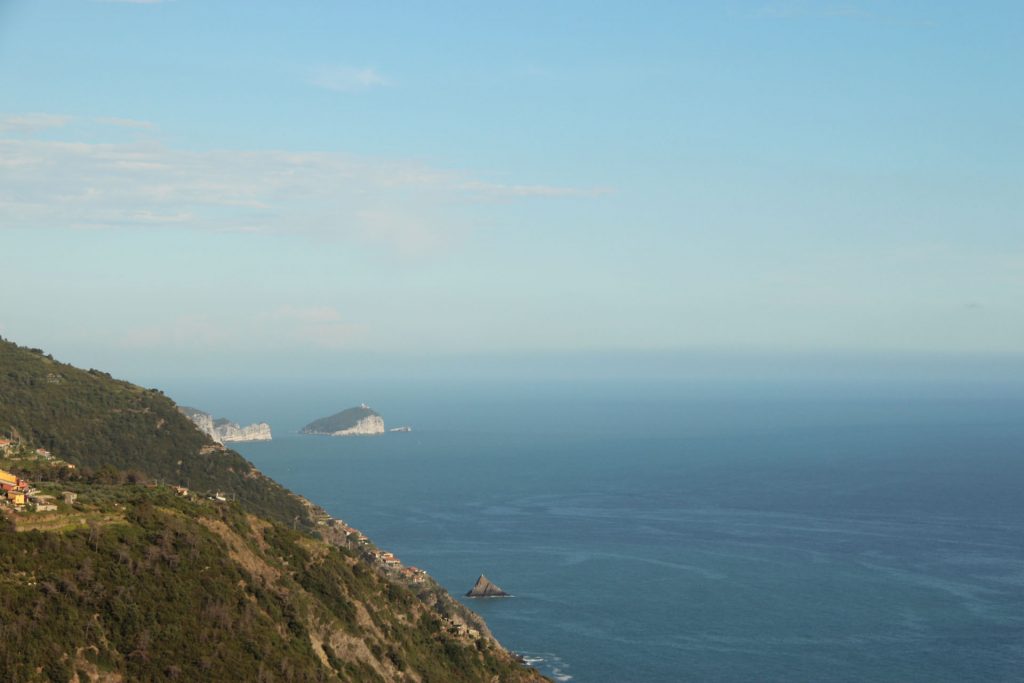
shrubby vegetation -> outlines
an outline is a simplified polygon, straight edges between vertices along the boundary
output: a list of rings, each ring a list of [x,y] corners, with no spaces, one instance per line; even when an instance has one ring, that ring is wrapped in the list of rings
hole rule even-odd
[[[446,635],[439,620],[406,589],[389,583],[343,550],[312,539],[307,535],[248,515],[236,504],[186,501],[167,489],[126,484],[95,487],[85,498],[109,508],[114,501],[123,508],[123,520],[58,533],[0,529],[0,639],[5,654],[0,659],[0,680],[14,681],[87,679],[105,672],[121,674],[130,680],[336,681],[399,680],[409,671],[426,681],[478,681],[498,675],[505,681],[529,676],[505,656]],[[361,657],[352,653],[354,643],[365,644]]]
[[[159,390],[147,389],[111,378],[109,374],[96,370],[85,371],[56,361],[36,349],[28,349],[0,339],[0,435],[12,436],[51,451],[55,456],[79,466],[84,476],[105,467],[120,471],[143,473],[150,478],[205,491],[221,491],[237,497],[246,508],[257,514],[289,524],[311,525],[305,506],[276,482],[259,474],[239,453],[215,444],[178,411],[174,403]]]
[[[134,681],[402,681],[445,682],[541,680],[486,638],[469,638],[454,634],[442,614],[404,586],[390,581],[349,550],[324,543],[310,532],[316,526],[302,500],[258,473],[238,454],[214,445],[158,391],[142,389],[95,370],[83,371],[0,339],[0,432],[78,466],[72,471],[51,461],[19,457],[32,451],[21,448],[11,461],[48,493],[75,492],[77,500],[59,503],[57,512],[8,514],[0,523],[0,681],[100,680],[112,676]],[[194,490],[237,495],[237,503],[181,494],[161,482],[189,485]]]

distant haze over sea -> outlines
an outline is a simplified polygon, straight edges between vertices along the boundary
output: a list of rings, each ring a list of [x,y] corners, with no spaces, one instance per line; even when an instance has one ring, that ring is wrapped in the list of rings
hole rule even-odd
[[[465,425],[465,400],[482,400],[495,410],[485,414],[474,414],[473,419],[500,426],[508,416],[500,407],[503,400],[529,403],[532,398],[545,398],[541,424],[556,431],[574,428],[572,411],[564,412],[564,406],[628,405],[643,416],[639,424],[648,430],[677,429],[691,422],[684,413],[682,424],[666,412],[668,404],[689,403],[702,413],[708,406],[756,402],[782,406],[805,401],[812,411],[828,411],[828,406],[846,401],[891,402],[893,410],[910,410],[921,401],[941,404],[962,399],[1018,399],[1024,396],[1024,360],[1017,358],[973,359],[951,358],[910,361],[862,358],[856,364],[847,358],[802,362],[784,357],[772,363],[739,357],[731,362],[724,357],[715,365],[683,367],[676,364],[659,373],[653,360],[647,371],[630,376],[612,364],[581,366],[547,357],[541,362],[525,360],[517,372],[513,364],[492,363],[480,368],[467,364],[409,364],[407,375],[397,366],[377,377],[367,375],[369,370],[341,359],[329,365],[321,376],[276,377],[255,372],[245,377],[163,377],[151,372],[126,378],[163,390],[177,402],[225,415],[242,422],[269,421],[275,433],[295,431],[314,419],[364,402],[382,414],[388,427],[409,424],[423,428]],[[744,424],[743,410],[736,409],[734,428]]]

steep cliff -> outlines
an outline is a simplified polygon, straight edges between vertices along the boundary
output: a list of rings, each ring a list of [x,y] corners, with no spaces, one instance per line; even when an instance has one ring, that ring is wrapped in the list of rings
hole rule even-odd
[[[226,422],[218,425],[215,421],[215,433],[221,442],[238,442],[271,440],[272,436],[269,424],[264,422],[256,423],[242,427],[238,423]]]
[[[244,427],[225,418],[214,419],[209,413],[187,406],[179,406],[179,410],[193,421],[196,426],[218,443],[272,440],[270,425],[264,422],[256,423]]]
[[[214,443],[158,391],[120,382],[97,370],[84,371],[56,361],[42,353],[0,340],[0,436],[16,442],[18,455],[46,448],[48,460],[4,453],[0,468],[26,476],[57,504],[46,512],[0,509],[0,650],[0,681],[175,680],[453,682],[542,681],[538,673],[523,666],[482,629],[471,625],[478,620],[427,577],[384,571],[361,552],[336,541],[324,511],[262,475],[236,453]]]
[[[209,436],[214,437],[215,433],[214,419],[210,414],[188,406],[178,406],[178,410],[191,419],[198,429]],[[216,437],[214,440],[219,441]]]

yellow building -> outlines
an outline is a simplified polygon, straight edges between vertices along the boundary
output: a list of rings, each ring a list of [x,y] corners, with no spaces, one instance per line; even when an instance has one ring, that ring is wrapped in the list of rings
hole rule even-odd
[[[6,471],[0,470],[0,484],[8,484],[14,486],[16,486],[18,482],[18,477]]]
[[[7,497],[13,504],[18,505],[25,505],[25,493],[18,491],[12,491],[7,491]]]

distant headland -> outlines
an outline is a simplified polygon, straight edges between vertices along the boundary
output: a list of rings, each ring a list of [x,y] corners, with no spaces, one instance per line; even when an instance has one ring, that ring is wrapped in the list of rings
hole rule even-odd
[[[304,434],[325,435],[336,436],[369,435],[376,435],[385,433],[384,420],[380,415],[363,403],[358,407],[350,408],[330,416],[318,419],[306,425],[299,433]]]
[[[185,406],[178,406],[178,410],[192,420],[197,427],[218,443],[256,441],[268,441],[272,439],[270,425],[264,422],[256,423],[244,427],[226,418],[213,419],[212,415],[198,409]]]

